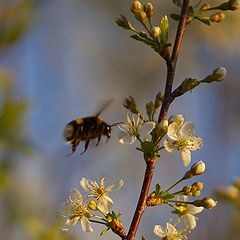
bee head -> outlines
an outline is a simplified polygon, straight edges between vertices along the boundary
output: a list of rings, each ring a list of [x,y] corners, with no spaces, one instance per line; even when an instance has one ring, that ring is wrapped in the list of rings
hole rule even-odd
[[[75,133],[74,135],[75,130],[74,132],[74,126],[71,124],[67,124],[64,130],[64,138],[67,143],[72,143],[70,142],[74,139]]]
[[[111,125],[106,124],[104,128],[103,135],[104,135],[108,138],[112,137],[111,136]]]

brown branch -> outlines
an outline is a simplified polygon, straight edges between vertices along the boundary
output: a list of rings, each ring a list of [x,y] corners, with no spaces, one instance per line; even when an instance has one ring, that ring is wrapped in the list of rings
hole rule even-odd
[[[141,191],[138,202],[135,212],[129,231],[126,239],[129,240],[133,240],[134,238],[141,219],[141,218],[146,207],[146,201],[148,194],[152,178],[155,165],[155,159],[151,160],[148,160],[147,163],[144,179]]]
[[[173,49],[171,57],[169,60],[166,60],[167,70],[167,75],[165,89],[163,102],[159,116],[158,121],[159,122],[164,119],[166,119],[168,110],[170,105],[174,99],[171,95],[173,82],[174,78],[177,60],[179,55],[180,47],[182,42],[183,36],[185,30],[187,13],[188,8],[189,4],[189,0],[184,0],[182,4],[182,7],[181,14],[176,35]]]
[[[166,83],[165,88],[165,92],[163,102],[159,116],[158,120],[159,122],[167,117],[167,114],[169,107],[173,100],[171,96],[172,88],[175,72],[176,65],[182,41],[186,23],[187,12],[189,4],[189,0],[183,0],[181,14],[179,22],[175,40],[173,49],[172,54],[170,59],[166,59],[167,71]],[[146,161],[146,165],[147,164],[141,192],[139,198],[138,202],[133,219],[126,238],[121,238],[124,240],[133,240],[135,236],[142,216],[146,207],[146,201],[151,183],[152,178],[155,165],[156,159],[150,159]]]

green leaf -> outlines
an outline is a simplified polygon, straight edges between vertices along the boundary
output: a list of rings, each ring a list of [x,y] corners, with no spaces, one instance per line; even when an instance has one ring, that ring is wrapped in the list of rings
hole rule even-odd
[[[207,25],[210,26],[211,24],[210,20],[208,19],[203,18],[199,17],[194,17],[194,18]]]
[[[144,43],[148,45],[153,46],[155,45],[155,42],[149,38],[145,39],[146,38],[141,38],[139,35],[135,34],[136,35],[131,35],[130,37],[136,40]]]
[[[160,42],[163,44],[167,43],[168,39],[168,32],[169,26],[168,17],[165,15],[162,19],[160,23],[161,34],[160,37]]]
[[[170,17],[174,20],[178,21],[180,19],[180,15],[178,14],[170,14]]]
[[[156,195],[160,195],[159,194],[161,190],[161,187],[159,183],[157,183],[155,187],[156,188],[155,192],[156,190]]]

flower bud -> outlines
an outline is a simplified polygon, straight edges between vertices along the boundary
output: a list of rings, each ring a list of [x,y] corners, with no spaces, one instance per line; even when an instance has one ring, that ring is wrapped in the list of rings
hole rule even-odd
[[[125,29],[129,29],[129,30],[133,29],[132,25],[131,24],[124,15],[120,15],[116,20],[115,23],[116,21],[117,25]]]
[[[225,67],[220,67],[216,69],[215,69],[212,74],[216,77],[216,81],[222,81],[226,76],[226,74],[227,72]]]
[[[169,120],[168,118],[169,124],[170,124],[174,122],[175,122],[180,126],[182,126],[183,122],[184,124],[184,119],[183,115],[179,114],[178,115],[174,115],[170,116]]]
[[[210,4],[203,4],[200,9],[202,11],[206,11],[210,8]]]
[[[152,3],[148,2],[148,3],[144,5],[144,11],[149,19],[150,18],[153,16],[153,11],[154,9]]]
[[[203,174],[205,171],[205,163],[202,161],[200,161],[192,165],[191,169],[185,173],[184,177],[182,178],[184,179],[188,179],[193,177],[194,176]]]
[[[197,190],[202,190],[203,188],[203,183],[201,182],[195,182],[195,183],[191,185]]]
[[[234,11],[240,8],[240,5],[239,0],[228,0],[230,1],[226,2],[223,3],[219,6],[217,8],[223,11],[225,11],[229,10]]]
[[[159,92],[158,92],[155,99],[154,106],[156,109],[160,106],[163,100],[163,95],[161,91]]]
[[[160,27],[154,26],[150,29],[150,34],[153,39],[155,39],[159,37],[161,33],[161,31]]]
[[[201,200],[197,200],[192,202],[193,205],[197,207],[203,207],[207,209],[211,209],[215,207],[217,205],[217,201],[216,201],[213,199],[209,197],[206,197]]]
[[[146,103],[146,112],[150,120],[151,118],[152,120],[152,116],[154,109],[154,105],[153,101],[149,101],[151,102]]]
[[[135,13],[134,14],[136,19],[142,23],[142,24],[146,24],[145,23],[147,19],[147,16],[145,12],[144,11],[140,11]]]
[[[147,198],[146,203],[147,206],[153,206],[160,205],[164,203],[164,200],[161,198],[157,196],[153,193],[154,194],[152,194]]]
[[[224,20],[225,18],[225,14],[223,13],[216,13],[210,16],[210,21],[219,23],[220,22]]]
[[[127,109],[131,111],[132,113],[137,114],[140,112],[137,110],[137,106],[135,100],[132,96],[129,96],[125,98],[123,102],[123,106]]]
[[[135,0],[132,4],[130,9],[132,13],[133,11],[134,15],[136,13],[142,11],[142,5],[140,1]]]
[[[161,131],[165,133],[167,132],[169,123],[168,124],[168,120],[161,120],[159,126]]]
[[[97,204],[94,200],[90,200],[87,205],[90,210],[97,211],[98,209]]]

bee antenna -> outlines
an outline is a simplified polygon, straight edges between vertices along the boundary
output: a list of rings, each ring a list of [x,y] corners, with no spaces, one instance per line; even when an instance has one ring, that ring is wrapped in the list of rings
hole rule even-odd
[[[109,126],[113,127],[111,126],[116,126],[120,124],[123,124],[125,122],[116,122],[118,123],[114,123]]]

